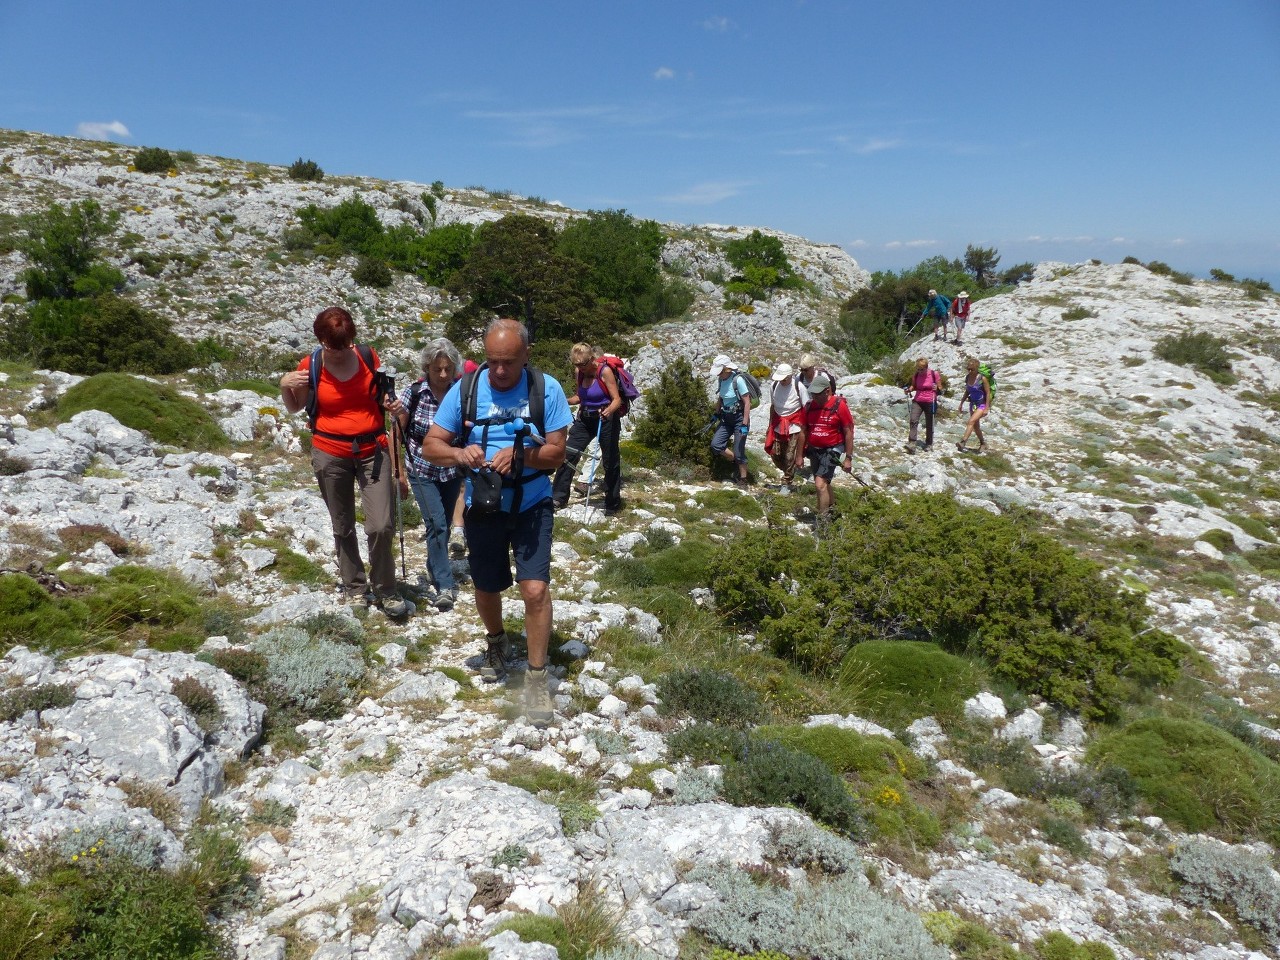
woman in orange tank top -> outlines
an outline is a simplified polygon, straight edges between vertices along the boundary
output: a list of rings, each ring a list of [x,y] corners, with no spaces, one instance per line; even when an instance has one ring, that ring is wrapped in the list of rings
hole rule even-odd
[[[380,397],[377,354],[370,348],[355,346],[356,328],[348,310],[331,306],[317,316],[313,329],[322,349],[300,360],[297,369],[284,375],[280,382],[282,400],[289,413],[308,410],[312,435],[311,463],[332,523],[341,588],[347,602],[366,603],[370,585],[377,605],[389,616],[400,617],[407,613],[407,604],[397,595],[393,551],[396,486],[385,428],[385,410],[397,415],[402,409],[393,392]],[[369,576],[360,557],[355,518],[355,488],[360,490],[369,559]],[[311,363],[318,353],[320,367],[313,395]]]

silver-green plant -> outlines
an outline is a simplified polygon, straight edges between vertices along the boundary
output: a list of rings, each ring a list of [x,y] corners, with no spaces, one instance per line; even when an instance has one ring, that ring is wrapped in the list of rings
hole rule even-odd
[[[359,649],[319,637],[312,637],[306,631],[292,627],[278,627],[259,637],[253,644],[253,650],[267,658],[267,682],[286,700],[305,710],[313,710],[321,704],[322,699],[336,695],[342,698],[350,696],[364,676],[366,668]]]
[[[1193,905],[1207,907],[1225,903],[1233,908],[1240,919],[1272,937],[1280,937],[1280,876],[1264,858],[1246,850],[1207,840],[1191,840],[1177,848],[1170,865],[1172,872],[1183,881],[1181,896]]]

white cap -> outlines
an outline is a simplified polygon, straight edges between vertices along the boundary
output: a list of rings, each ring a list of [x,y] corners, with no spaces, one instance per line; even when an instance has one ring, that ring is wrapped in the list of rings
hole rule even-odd
[[[773,381],[782,381],[794,376],[794,371],[790,364],[782,363],[775,367],[771,375]]]
[[[721,354],[716,356],[713,361],[710,373],[712,377],[718,377],[725,368],[737,371],[739,365],[726,355]]]

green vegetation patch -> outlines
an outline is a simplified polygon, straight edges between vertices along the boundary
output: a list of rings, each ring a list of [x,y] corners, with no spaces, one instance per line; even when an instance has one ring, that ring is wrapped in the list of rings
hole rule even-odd
[[[1137,721],[1096,742],[1089,751],[1090,761],[1117,765],[1127,770],[1136,782],[1137,789],[1158,816],[1188,832],[1210,831],[1228,836],[1258,836],[1274,844],[1280,841],[1280,765],[1218,728],[1198,720],[1152,717]]]
[[[754,629],[777,653],[819,673],[833,672],[859,642],[912,640],[936,643],[949,653],[981,656],[995,677],[1093,719],[1112,716],[1144,687],[1175,680],[1186,648],[1171,635],[1148,627],[1145,599],[1104,578],[1100,567],[1021,521],[958,505],[948,496],[912,494],[898,502],[868,492],[852,500],[831,531],[830,549],[814,549],[812,539],[776,530],[749,531],[731,542],[712,582],[718,609],[736,622]]]
[[[1228,343],[1225,339],[1203,331],[1188,331],[1175,335],[1165,336],[1156,342],[1154,352],[1157,357],[1168,362],[1194,368],[1217,383],[1224,385],[1235,383],[1237,378],[1232,373],[1230,356],[1227,351]]]
[[[195,451],[207,451],[225,448],[229,441],[212,416],[200,405],[180,395],[172,388],[123,374],[106,373],[88,378],[70,389],[59,399],[57,413],[64,422],[84,410],[100,410],[110,414],[124,425],[148,434],[156,443],[176,446]]]
[[[896,728],[905,727],[913,720],[926,716],[957,718],[962,715],[964,702],[979,692],[981,672],[970,660],[947,653],[936,644],[917,641],[866,641],[853,647],[842,662],[839,675],[840,683],[853,692],[862,711],[879,722]]]

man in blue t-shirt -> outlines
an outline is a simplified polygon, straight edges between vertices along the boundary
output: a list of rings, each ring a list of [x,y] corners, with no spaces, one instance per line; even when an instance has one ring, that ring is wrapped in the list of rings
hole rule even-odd
[[[554,514],[547,471],[553,471],[564,461],[567,431],[573,419],[562,388],[553,377],[544,377],[544,419],[523,442],[523,476],[515,478],[515,431],[507,432],[515,418],[528,421],[531,374],[526,369],[529,357],[529,335],[523,324],[505,317],[491,323],[484,337],[487,367],[475,375],[476,420],[491,420],[489,427],[463,422],[461,380],[445,395],[422,445],[422,456],[436,466],[460,466],[466,469],[466,534],[477,609],[488,635],[482,678],[494,682],[505,678],[511,648],[502,620],[502,592],[512,585],[511,559],[515,560],[515,575],[525,607],[528,665],[525,684],[526,716],[536,726],[550,725],[554,716],[546,676],[547,653],[551,626],[550,555]],[[483,514],[472,507],[474,482],[478,472],[486,468],[502,476],[501,510]],[[519,510],[513,518],[511,513],[517,482],[520,487]],[[466,429],[465,444],[458,447],[454,442]],[[536,436],[540,425],[545,435]]]

